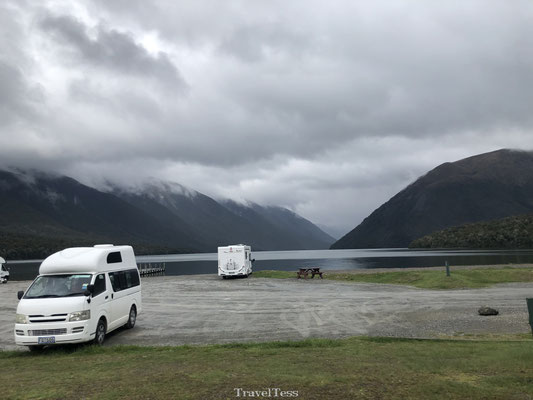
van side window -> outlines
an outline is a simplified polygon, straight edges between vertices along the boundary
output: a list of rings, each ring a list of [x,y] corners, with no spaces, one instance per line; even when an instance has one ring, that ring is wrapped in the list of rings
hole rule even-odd
[[[94,297],[106,291],[106,287],[105,276],[104,274],[99,274],[96,278],[94,284],[94,288],[93,297]]]
[[[120,289],[118,290],[122,290],[127,289],[127,283],[125,277],[125,273],[126,272],[122,271],[116,274],[119,281]]]
[[[119,252],[112,252],[107,255],[107,262],[108,264],[117,263],[121,263],[122,261],[121,253]]]
[[[109,274],[110,280],[112,284],[113,290],[116,292],[122,290],[120,283],[120,281],[119,274],[120,276],[121,272],[110,272]]]
[[[132,286],[136,286],[140,285],[140,281],[139,274],[138,270],[134,269],[133,270],[129,270],[126,272],[130,275],[131,283],[132,281]]]
[[[114,292],[116,292],[134,287],[140,285],[139,273],[137,269],[132,269],[132,270],[112,272],[109,273],[110,280],[112,284]]]
[[[110,281],[112,285],[113,291],[117,291],[116,289],[115,278],[114,273],[109,273],[109,275]]]
[[[124,275],[125,276],[126,284],[126,288],[129,288],[133,286],[131,280],[131,275],[128,270]]]

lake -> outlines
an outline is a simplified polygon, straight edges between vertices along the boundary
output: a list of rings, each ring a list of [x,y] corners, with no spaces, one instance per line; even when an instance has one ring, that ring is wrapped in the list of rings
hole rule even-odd
[[[267,270],[296,270],[300,267],[317,266],[324,270],[343,270],[360,269],[422,267],[443,266],[447,260],[450,265],[480,265],[509,264],[520,264],[533,263],[533,250],[421,250],[399,249],[352,249],[350,250],[307,250],[285,251],[263,251],[253,252],[253,256],[256,260],[253,265],[254,271]],[[137,263],[166,263],[166,275],[217,274],[217,253],[201,253],[199,254],[186,254],[138,256]],[[26,280],[33,279],[38,273],[40,260],[8,261],[12,280]]]

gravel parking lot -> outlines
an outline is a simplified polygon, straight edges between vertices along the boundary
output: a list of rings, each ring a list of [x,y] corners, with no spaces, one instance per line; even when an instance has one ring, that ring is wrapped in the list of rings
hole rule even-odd
[[[530,332],[525,298],[533,296],[533,283],[504,284],[484,289],[436,291],[389,285],[344,283],[322,280],[271,279],[257,278],[223,280],[213,275],[184,276],[150,277],[143,279],[143,311],[134,330],[120,330],[108,337],[107,344],[170,345],[306,339],[311,337],[336,338],[359,335],[409,337],[436,337],[444,335],[496,333],[501,334]],[[0,286],[0,349],[14,349],[13,328],[17,301],[16,292],[27,288],[29,281],[11,282]],[[499,309],[501,315],[481,318],[476,311],[483,304]]]

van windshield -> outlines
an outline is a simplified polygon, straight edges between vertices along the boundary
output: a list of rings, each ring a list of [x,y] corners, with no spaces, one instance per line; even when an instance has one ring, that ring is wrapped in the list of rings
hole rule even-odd
[[[90,283],[92,275],[88,274],[71,274],[67,275],[46,275],[37,277],[26,293],[24,298],[28,299],[62,297],[75,296],[83,296],[88,284]]]

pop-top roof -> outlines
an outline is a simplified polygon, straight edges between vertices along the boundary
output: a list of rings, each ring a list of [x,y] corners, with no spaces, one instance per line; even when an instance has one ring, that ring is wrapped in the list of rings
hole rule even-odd
[[[39,270],[39,274],[82,273],[80,272],[89,273],[103,272],[115,269],[119,269],[136,267],[135,255],[131,246],[97,245],[93,247],[82,247],[68,248],[53,254],[44,260],[41,265]]]

